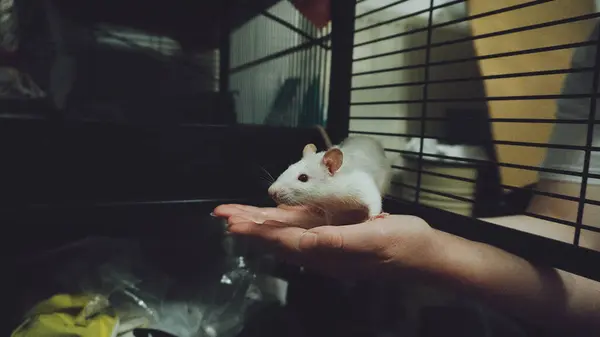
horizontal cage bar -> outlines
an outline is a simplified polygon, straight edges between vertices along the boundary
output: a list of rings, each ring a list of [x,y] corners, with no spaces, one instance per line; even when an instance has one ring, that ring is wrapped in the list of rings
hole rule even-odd
[[[584,119],[558,119],[542,118],[538,119],[534,118],[486,118],[485,120],[489,122],[504,123],[534,123],[557,124],[588,124],[588,121]],[[404,117],[364,116],[351,116],[350,119],[357,120],[405,120],[412,121],[416,120],[421,121],[455,121],[457,118],[447,117],[427,117],[423,118],[419,117]],[[470,116],[466,117],[461,117],[461,120],[478,120],[482,118],[476,116]],[[600,124],[600,120],[595,120],[593,124]]]
[[[369,11],[356,16],[355,19],[363,18],[363,17],[379,12],[392,7],[406,2],[411,1],[412,0],[399,0],[384,6],[373,9]]]
[[[528,212],[523,212],[523,215],[525,215],[544,220],[557,223],[559,224],[568,226],[574,228],[578,226],[576,222],[572,222],[567,220],[560,219],[542,215],[534,213]],[[581,224],[582,225],[578,225],[583,229],[593,232],[600,233],[600,228],[595,227]]]
[[[499,9],[457,19],[452,20],[437,24],[431,25],[430,29],[440,28],[459,23],[467,21],[470,21],[481,18],[494,15],[508,12],[552,1],[554,0],[535,0],[529,2],[506,7]],[[414,34],[427,31],[430,28],[426,27],[423,27],[400,33],[394,34],[387,36],[359,43],[354,45],[354,47],[358,47],[391,39]]]
[[[395,185],[407,188],[414,190],[420,190],[420,191],[442,196],[460,201],[469,202],[474,204],[475,200],[470,199],[443,192],[437,191],[432,190],[407,184],[401,182],[393,181],[392,180],[392,184]]]
[[[439,9],[447,7],[453,5],[465,2],[467,0],[455,0],[447,3],[441,4],[433,7],[418,11],[398,17],[380,22],[358,29],[354,31],[355,34],[391,23],[397,22],[408,18],[413,17]]]
[[[600,97],[600,94],[549,94],[547,95],[533,95],[511,96],[495,96],[463,98],[438,98],[418,99],[383,101],[371,101],[351,102],[351,105],[376,105],[399,104],[439,103],[475,102],[500,101],[512,101],[535,100],[546,100],[567,99],[596,98]]]
[[[260,196],[252,197],[230,198],[178,199],[149,201],[145,200],[141,201],[105,202],[83,203],[74,203],[60,204],[52,203],[23,205],[0,210],[0,217],[12,214],[19,214],[25,211],[29,215],[39,212],[58,212],[60,213],[72,211],[98,212],[113,211],[136,211],[144,208],[157,210],[157,209],[173,207],[198,207],[210,209],[222,204],[231,203],[258,203],[262,205],[266,205],[266,200]]]
[[[467,37],[454,40],[435,43],[431,43],[430,45],[425,45],[388,52],[357,58],[352,61],[358,62],[382,57],[395,55],[415,51],[423,50],[429,48],[434,48],[443,46],[447,46],[459,43],[500,36],[526,31],[555,26],[563,24],[589,20],[600,17],[600,13],[595,13],[591,14],[586,14],[575,17],[558,20],[537,24],[500,31]]]
[[[436,195],[441,196],[460,201],[472,203],[477,201],[470,199],[443,192],[422,188],[423,187],[418,188],[415,186],[400,182],[392,181],[392,185],[400,186],[404,188],[408,188],[412,190],[420,190],[423,192],[430,193]],[[525,212],[522,214],[529,216],[540,219],[553,222],[564,225],[574,228],[578,226],[576,222],[550,217],[529,212]],[[595,227],[581,224],[583,225],[579,225],[581,228],[590,231],[600,233],[600,228]]]
[[[269,12],[263,9],[260,14],[278,23],[291,30],[297,34],[309,40],[309,42],[313,42],[317,45],[325,49],[329,50],[331,48],[325,44],[324,41],[314,41],[317,39],[308,33],[296,27],[292,24]]]
[[[314,46],[318,44],[328,40],[331,38],[331,34],[318,38],[284,50],[250,62],[235,67],[230,69],[230,75],[249,69],[261,64],[295,53]]]
[[[441,209],[404,200],[393,197],[388,197],[389,201],[385,203],[385,208],[391,212],[395,213],[416,215],[426,220],[433,228],[475,241],[487,243],[541,265],[551,265],[563,270],[596,280],[600,281],[600,273],[596,266],[600,264],[600,252],[581,247],[577,247],[572,244],[502,226],[472,217],[467,217]],[[590,263],[573,263],[573,261],[587,261]]]
[[[353,91],[401,87],[408,86],[415,86],[429,84],[460,83],[459,82],[478,81],[525,77],[541,76],[574,73],[591,72],[595,69],[592,67],[585,67],[587,68],[567,69],[562,69],[513,73],[494,75],[469,77],[463,78],[453,78],[436,80],[422,81],[376,85],[357,87],[352,88]]]
[[[507,52],[462,58],[450,60],[431,62],[424,64],[419,64],[396,67],[387,68],[375,70],[353,73],[353,76],[361,76],[394,71],[408,70],[417,69],[434,66],[441,66],[465,62],[476,61],[506,57],[540,53],[587,46],[595,45],[597,41],[582,41],[584,42],[571,43],[552,46],[527,49],[516,51]]]
[[[453,157],[441,155],[433,154],[422,153],[422,157],[426,157],[451,160],[472,164],[489,165],[494,165],[511,168],[520,169],[531,171],[553,173],[581,177],[583,173],[561,170],[544,168],[533,166],[505,163],[481,160],[467,158]],[[386,148],[385,151],[408,155],[418,157],[419,152],[395,149]],[[596,178],[600,179],[600,174],[589,174],[588,177]]]
[[[507,145],[528,147],[545,148],[550,148],[572,150],[585,150],[588,148],[584,146],[567,145],[559,144],[536,143],[528,142],[508,141],[502,140],[482,140],[479,144],[490,144]],[[351,130],[350,133],[369,135],[385,136],[392,137],[421,138],[421,135],[398,133],[373,132],[369,131],[357,131]],[[422,138],[442,140],[446,140],[446,138],[441,136],[432,136],[428,135]],[[596,151],[600,151],[600,147],[592,147],[591,150]]]
[[[581,199],[579,197],[575,197],[554,193],[536,190],[532,188],[520,187],[501,184],[499,186],[505,189],[516,191],[531,191],[533,194],[538,195],[550,197],[570,201],[577,202]],[[473,183],[477,183],[477,180],[468,178],[450,175],[431,171],[421,170],[423,174],[445,178],[460,181],[468,182]],[[418,173],[419,170],[403,166],[393,165],[392,164],[392,168],[407,171]],[[600,206],[600,201],[591,199],[585,199],[585,203],[592,205],[596,205]]]

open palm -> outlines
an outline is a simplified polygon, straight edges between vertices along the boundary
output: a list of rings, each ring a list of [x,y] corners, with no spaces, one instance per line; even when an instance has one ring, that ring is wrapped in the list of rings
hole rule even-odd
[[[215,216],[227,218],[230,233],[257,238],[266,245],[274,249],[276,255],[292,263],[301,265],[333,276],[352,277],[370,276],[371,272],[382,273],[393,271],[419,268],[423,259],[431,249],[430,239],[432,230],[423,220],[412,216],[392,215],[385,218],[359,223],[351,222],[362,218],[361,214],[353,215],[348,214],[336,218],[336,224],[341,224],[344,219],[348,225],[326,225],[325,218],[314,211],[299,207],[262,208],[244,205],[220,205],[214,211]]]

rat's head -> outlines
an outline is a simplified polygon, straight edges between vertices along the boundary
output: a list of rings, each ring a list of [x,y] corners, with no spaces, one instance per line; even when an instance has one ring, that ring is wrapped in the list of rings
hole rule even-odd
[[[309,203],[314,200],[334,193],[334,181],[343,162],[343,154],[341,150],[337,148],[332,148],[325,152],[316,153],[316,146],[312,144],[307,144],[303,150],[303,156],[301,160],[289,166],[270,187],[268,190],[270,197],[279,204],[295,205]]]

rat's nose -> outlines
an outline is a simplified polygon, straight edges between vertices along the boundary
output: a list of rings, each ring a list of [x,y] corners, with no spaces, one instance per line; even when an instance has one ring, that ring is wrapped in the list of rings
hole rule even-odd
[[[278,200],[279,193],[276,189],[272,188],[269,188],[268,191],[269,196],[274,200]]]

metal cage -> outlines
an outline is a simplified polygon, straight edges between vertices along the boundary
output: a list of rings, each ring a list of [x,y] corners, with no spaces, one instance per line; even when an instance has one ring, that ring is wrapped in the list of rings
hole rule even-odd
[[[219,33],[197,36],[181,27],[198,22],[192,14],[208,10],[200,4],[181,3],[176,18],[154,16],[146,21],[134,15],[143,6],[151,16],[161,12],[162,1],[125,5],[108,1],[74,19],[75,2],[56,8],[52,1],[28,2],[19,11],[24,40],[15,66],[30,73],[49,94],[44,100],[0,99],[0,146],[4,164],[0,165],[0,222],[7,224],[3,250],[8,259],[90,235],[159,237],[166,242],[185,239],[191,224],[176,220],[192,216],[207,217],[214,206],[226,202],[269,204],[260,176],[263,168],[275,175],[295,160],[306,142],[325,146],[314,125],[324,125],[333,143],[353,134],[367,134],[382,140],[391,158],[401,158],[393,166],[398,175],[393,193],[385,199],[385,211],[419,215],[435,228],[496,246],[528,259],[600,281],[600,252],[581,246],[579,239],[582,233],[600,233],[600,228],[582,223],[585,205],[600,205],[600,201],[586,198],[586,180],[600,177],[589,172],[592,144],[599,64],[579,69],[559,68],[483,73],[479,64],[499,59],[569,50],[581,46],[597,46],[598,41],[571,41],[477,54],[473,42],[598,20],[598,13],[571,11],[561,18],[521,23],[503,30],[473,31],[470,22],[521,11],[536,11],[560,2],[556,0],[532,1],[473,13],[466,11],[467,0],[439,1],[393,0],[331,0],[331,24],[319,31],[287,2],[230,0],[203,17],[208,21],[194,31]],[[77,94],[66,94],[73,83],[56,87],[56,74],[47,69],[74,70],[73,57],[85,57],[83,73],[101,77],[102,73],[89,70],[103,61],[93,53],[99,48],[93,23],[104,21],[123,26],[133,17],[131,25],[171,39],[131,37],[136,34],[111,34],[113,43],[134,47],[174,66],[165,74],[193,68],[208,76],[196,80],[199,90],[155,104],[147,103],[144,92],[137,92],[137,105],[122,105],[129,92],[94,92],[94,84],[79,86]],[[565,172],[584,181],[577,197],[538,191],[533,184],[517,186],[502,181],[502,168],[538,172],[538,165],[503,161],[498,146],[553,148],[585,152],[585,165],[580,172]],[[565,75],[574,72],[593,72],[595,80],[589,92],[567,95],[545,92],[526,95],[486,95],[485,81]],[[591,113],[586,120],[568,120],[524,114],[507,117],[491,116],[488,105],[493,102],[551,101],[562,98],[590,98]],[[493,127],[500,125],[539,125],[570,124],[582,126],[587,134],[584,146],[493,138]],[[482,221],[477,218],[514,214],[525,214],[575,228],[572,242],[564,242]],[[525,206],[532,195],[543,195],[578,203],[578,215],[573,222],[525,212]],[[425,151],[428,140],[479,147],[483,157],[473,159]],[[467,197],[428,183],[431,177],[473,185]],[[430,202],[435,197],[472,205],[467,216]],[[153,110],[154,115],[106,115],[109,102],[123,111]],[[477,174],[463,175],[438,167],[458,167]],[[170,54],[174,39],[182,52]],[[101,104],[89,105],[91,92]],[[193,42],[203,39],[210,42],[198,48]],[[446,160],[432,167],[431,158]],[[207,20],[217,12],[219,22]],[[186,102],[171,109],[175,100]],[[410,138],[417,148],[408,148]],[[176,112],[160,115],[170,109]]]
[[[590,27],[598,18],[592,3],[554,15],[536,17],[534,13],[569,8],[568,4],[557,1],[523,1],[513,5],[499,3],[476,7],[467,1],[357,1],[355,9],[345,15],[354,15],[353,50],[352,71],[351,101],[348,108],[339,113],[350,119],[349,134],[365,134],[381,139],[390,154],[400,155],[404,159],[394,166],[401,178],[412,178],[410,182],[398,180],[393,182],[401,191],[396,193],[389,202],[389,209],[420,215],[435,227],[467,238],[492,244],[532,260],[551,265],[598,280],[599,252],[579,243],[582,232],[589,236],[600,232],[597,226],[583,223],[584,207],[595,207],[599,202],[585,197],[587,179],[596,177],[589,169],[591,153],[596,150],[592,145],[596,103],[597,82],[598,64],[572,69],[562,62],[559,66],[529,65],[529,70],[516,72],[499,66],[492,71],[492,63],[530,55],[547,55],[550,59],[557,52],[568,52],[580,46],[596,47],[596,40],[588,40]],[[577,196],[540,191],[533,183],[517,185],[504,182],[500,174],[501,169],[528,172],[553,171],[535,164],[525,164],[506,155],[506,147],[556,149],[585,152],[584,167],[578,172],[557,172],[581,178],[582,186]],[[506,83],[512,79],[548,78],[577,72],[592,72],[595,79],[584,92],[560,94],[556,87],[533,88],[530,94],[485,94],[493,91],[495,83]],[[500,125],[508,128],[528,124],[534,129],[540,125],[566,124],[579,125],[579,132],[586,134],[584,144],[553,144],[546,141],[529,141],[527,135],[510,134],[504,139],[497,139]],[[556,239],[507,228],[476,219],[511,214],[522,214],[573,228],[572,238],[560,242]],[[590,116],[579,120],[570,120],[530,110],[519,111],[515,102],[546,102],[545,109],[557,99],[590,98]],[[576,219],[569,221],[525,210],[528,199],[537,195],[571,201],[579,206]],[[581,36],[565,43],[560,38],[550,39],[536,45],[511,44],[509,37],[529,34],[560,33],[561,27],[572,27],[576,25],[583,26]],[[484,156],[478,158],[448,154],[425,149],[426,143],[433,140],[439,143],[479,146]],[[474,176],[466,176],[457,169],[443,168],[451,160],[459,167],[475,167],[479,173]],[[470,214],[463,214],[438,200],[472,205]],[[468,195],[446,186],[456,186],[460,184],[475,184],[477,190]],[[492,25],[485,29],[482,22],[495,18],[508,21],[498,30]],[[497,41],[493,48],[483,42],[490,40]],[[410,148],[405,145],[411,138],[416,147]],[[570,63],[569,56],[560,55]]]
[[[261,55],[241,65],[231,66],[230,84],[244,72],[255,75],[264,64],[314,48],[330,55],[319,58],[329,71],[330,82],[322,81],[328,88],[326,127],[332,141],[337,142],[352,134],[370,135],[381,140],[392,159],[401,158],[393,164],[398,176],[393,182],[395,191],[386,199],[386,207],[391,211],[420,215],[436,228],[471,239],[488,243],[540,263],[550,265],[598,280],[600,276],[596,267],[600,261],[600,253],[579,244],[580,233],[600,233],[599,228],[582,223],[584,207],[598,205],[598,201],[584,198],[587,179],[597,177],[589,171],[590,152],[598,150],[591,146],[596,101],[591,99],[589,119],[566,120],[546,114],[540,119],[537,112],[505,113],[491,113],[489,105],[500,101],[510,110],[513,102],[553,102],[558,99],[593,97],[590,93],[564,94],[540,90],[530,95],[486,95],[485,83],[524,78],[546,78],[581,72],[598,72],[595,65],[577,69],[550,67],[516,72],[508,70],[485,74],[481,68],[482,63],[530,55],[550,55],[583,46],[595,46],[595,41],[586,41],[587,35],[577,40],[559,44],[547,42],[543,45],[496,48],[494,53],[483,54],[475,47],[474,42],[530,33],[544,33],[544,29],[583,25],[598,19],[590,4],[578,11],[572,10],[557,19],[540,18],[533,24],[524,19],[500,30],[489,29],[478,35],[471,26],[472,22],[514,13],[549,10],[547,6],[562,6],[557,1],[528,1],[513,5],[492,5],[478,12],[467,11],[468,1],[418,1],[414,0],[384,1],[358,0],[355,6],[331,0],[332,25],[331,34],[314,35],[310,38],[302,31],[273,14],[263,14],[263,19],[294,34],[305,37],[306,41],[268,55]],[[575,145],[528,141],[515,136],[511,139],[495,139],[493,129],[499,125],[518,127],[525,124],[550,126],[560,124],[581,125],[587,134],[585,144]],[[562,149],[568,151],[585,151],[585,165],[580,172],[547,169],[517,161],[502,160],[506,155],[497,151],[500,146],[527,149]],[[520,172],[555,172],[582,178],[583,186],[577,197],[541,191],[533,183],[517,185],[504,182],[500,171],[509,169]],[[521,214],[574,228],[572,240],[559,240],[497,225],[476,218]],[[526,211],[526,205],[535,194],[578,203],[578,215],[572,222]],[[430,141],[479,147],[480,157],[457,156],[424,151],[425,142]],[[471,184],[473,190],[467,195],[422,182],[432,180],[446,184]],[[441,200],[471,204],[468,216],[460,212],[430,201]],[[442,161],[441,167],[468,168],[477,172],[471,175],[431,166],[431,160]],[[247,44],[236,46],[235,37],[230,47],[241,51]],[[274,37],[272,30],[265,29],[263,39]],[[406,146],[411,138],[418,147],[411,149]],[[410,173],[413,183],[404,181]],[[232,59],[239,59],[232,48]],[[595,81],[590,90],[597,92]]]

